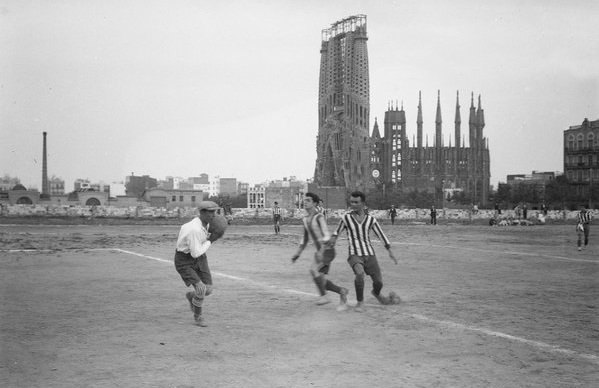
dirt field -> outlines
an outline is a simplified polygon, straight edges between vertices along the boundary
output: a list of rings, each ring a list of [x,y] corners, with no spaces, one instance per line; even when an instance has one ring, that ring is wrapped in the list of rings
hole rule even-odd
[[[208,251],[215,284],[215,292],[207,298],[204,307],[209,328],[196,327],[184,295],[187,290],[172,265],[178,225],[60,226],[0,225],[0,387],[567,387],[590,387],[599,385],[599,228],[591,231],[591,246],[583,252],[576,251],[573,225],[493,228],[486,226],[446,225],[385,225],[400,265],[392,264],[380,242],[376,245],[387,292],[394,290],[404,299],[401,305],[380,307],[370,293],[370,279],[366,291],[367,311],[336,312],[336,303],[317,307],[315,289],[307,272],[314,249],[309,247],[295,265],[289,262],[300,237],[300,226],[283,226],[283,235],[274,236],[269,226],[231,226],[227,235]],[[345,260],[346,240],[341,238],[330,278],[350,289],[350,304],[355,303],[353,276]]]

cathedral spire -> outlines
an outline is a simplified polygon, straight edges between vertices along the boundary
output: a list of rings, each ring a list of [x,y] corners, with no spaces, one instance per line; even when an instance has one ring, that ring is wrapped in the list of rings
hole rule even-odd
[[[438,90],[437,111],[436,109],[436,120],[435,122],[440,124],[441,123],[442,123],[441,111],[440,102],[440,90]]]
[[[375,121],[372,136],[372,138],[376,139],[380,139],[380,133],[378,124],[377,119],[375,116]]]
[[[476,126],[477,124],[476,109],[474,106],[474,96],[472,91],[471,96],[471,103],[469,115],[469,147],[472,148],[476,147],[477,141],[477,133]]]
[[[438,96],[437,105],[435,125],[435,142],[434,146],[439,148],[443,147],[442,132],[442,119],[441,115],[440,98],[440,90],[438,90]]]
[[[422,139],[423,131],[422,126],[423,122],[422,117],[422,110],[421,95],[421,91],[419,91],[419,99],[417,117],[417,144],[418,148],[422,148]]]
[[[484,109],[481,108],[481,96],[479,93],[478,98],[477,118],[477,124],[482,127],[486,126],[485,125],[484,116]]]
[[[456,142],[456,149],[460,147],[459,140],[461,137],[461,116],[460,112],[459,95],[459,91],[457,91],[456,94],[456,105],[455,118],[455,122],[454,120],[455,125],[454,129]]]

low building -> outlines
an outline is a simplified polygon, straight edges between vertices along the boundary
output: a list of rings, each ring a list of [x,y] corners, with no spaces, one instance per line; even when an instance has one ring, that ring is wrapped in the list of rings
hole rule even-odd
[[[49,186],[49,194],[52,195],[64,195],[65,193],[65,181],[55,176],[52,176],[49,180],[48,182]]]
[[[36,189],[28,189],[24,186],[20,184],[16,184],[12,189],[8,191],[8,200],[11,205],[19,204],[28,205],[37,205],[40,201],[40,192]]]
[[[169,190],[154,188],[145,191],[142,195],[142,199],[149,203],[149,206],[154,207],[171,209],[178,207],[195,207],[200,202],[207,199],[207,193],[202,191],[190,190],[181,190],[175,189]]]
[[[261,185],[256,185],[248,188],[247,199],[248,208],[254,209],[263,208],[265,207],[265,186],[260,184]]]

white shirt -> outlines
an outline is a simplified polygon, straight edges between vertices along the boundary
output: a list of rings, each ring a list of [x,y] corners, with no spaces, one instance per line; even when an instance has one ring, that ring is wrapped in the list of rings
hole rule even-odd
[[[192,257],[197,258],[206,252],[211,245],[211,243],[208,239],[209,233],[208,231],[209,225],[205,228],[202,224],[201,220],[197,217],[181,226],[176,246],[176,250],[185,253],[190,253]]]

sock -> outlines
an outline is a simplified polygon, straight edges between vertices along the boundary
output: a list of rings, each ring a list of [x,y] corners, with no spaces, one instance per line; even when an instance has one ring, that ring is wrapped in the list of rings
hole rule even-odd
[[[313,279],[321,296],[324,296],[326,293],[325,284],[324,279],[322,275],[318,276],[313,276]]]
[[[326,290],[329,290],[339,294],[341,290],[341,288],[329,280],[327,278],[325,286]]]
[[[356,296],[358,302],[362,302],[364,297],[363,293],[364,289],[364,281],[363,277],[356,277],[354,283],[355,284]]]

